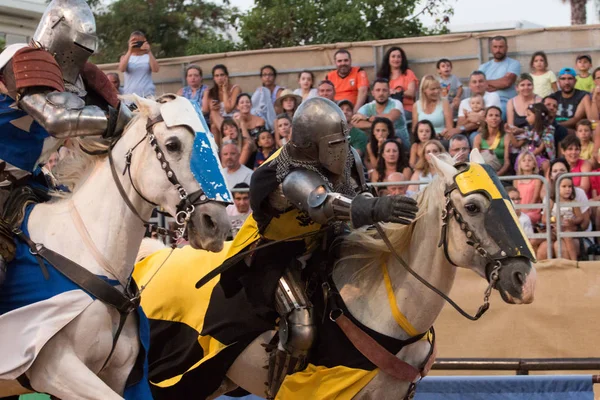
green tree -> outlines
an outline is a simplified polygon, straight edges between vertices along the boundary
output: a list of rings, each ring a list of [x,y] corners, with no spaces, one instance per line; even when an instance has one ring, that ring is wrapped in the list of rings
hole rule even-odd
[[[563,3],[569,2],[571,10],[571,25],[582,25],[586,24],[587,20],[587,12],[586,8],[587,0],[563,0]]]
[[[429,0],[418,10],[418,0],[255,0],[255,6],[248,13],[240,17],[240,36],[245,47],[251,49],[284,47],[289,46],[384,39],[432,34],[447,32],[445,27],[454,11],[447,0]],[[435,18],[436,26],[432,29],[426,29],[418,18],[422,14],[429,14]]]
[[[190,48],[194,50],[194,54],[212,52],[207,50],[219,50],[230,44],[229,38],[225,32],[230,28],[237,15],[237,8],[229,6],[229,0],[224,0],[221,5],[202,0],[117,0],[102,8],[95,8],[96,20],[98,33],[100,41],[100,48],[95,58],[95,62],[117,62],[119,58],[127,49],[127,43],[130,33],[137,30],[144,31],[152,47],[153,52],[157,58],[172,57],[186,55]],[[207,47],[200,46],[203,42]]]

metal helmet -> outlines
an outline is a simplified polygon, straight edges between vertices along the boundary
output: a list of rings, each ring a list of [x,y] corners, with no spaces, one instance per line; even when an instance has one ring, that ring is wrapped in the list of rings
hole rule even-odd
[[[34,44],[48,51],[53,54],[62,71],[64,81],[75,84],[82,68],[89,58],[97,49],[98,40],[96,34],[96,26],[93,14],[88,4],[83,0],[53,0],[46,9],[34,34],[33,39]]]
[[[294,114],[292,125],[292,137],[290,141],[293,146],[299,149],[305,154],[318,158],[319,163],[326,169],[335,174],[341,175],[345,168],[349,150],[348,136],[349,128],[345,116],[339,107],[333,102],[325,98],[315,97],[302,102]]]

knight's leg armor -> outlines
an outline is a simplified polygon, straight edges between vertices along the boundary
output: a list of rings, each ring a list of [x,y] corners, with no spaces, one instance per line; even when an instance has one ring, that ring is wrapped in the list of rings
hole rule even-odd
[[[267,399],[274,399],[286,375],[302,370],[306,367],[307,356],[316,338],[316,328],[313,315],[313,307],[305,292],[304,285],[299,275],[299,271],[293,267],[287,269],[279,281],[275,296],[276,309],[280,315],[279,330],[279,345],[270,352],[267,388]]]

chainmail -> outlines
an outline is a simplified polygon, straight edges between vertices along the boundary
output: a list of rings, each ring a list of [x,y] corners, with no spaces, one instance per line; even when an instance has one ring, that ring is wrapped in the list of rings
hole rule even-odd
[[[276,164],[276,175],[278,183],[282,183],[285,178],[289,173],[291,168],[301,168],[315,172],[324,180],[328,187],[333,192],[340,193],[348,196],[352,198],[356,196],[357,192],[355,187],[352,184],[353,181],[351,177],[352,166],[354,162],[354,158],[352,153],[349,149],[343,176],[343,179],[340,180],[338,184],[334,186],[325,174],[322,167],[318,161],[301,161],[293,159],[289,154],[287,145],[282,148],[280,153],[275,160]]]

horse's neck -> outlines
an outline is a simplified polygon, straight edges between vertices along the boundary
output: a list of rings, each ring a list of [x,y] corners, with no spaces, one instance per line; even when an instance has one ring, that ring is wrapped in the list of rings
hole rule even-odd
[[[122,283],[126,282],[132,271],[136,255],[145,231],[143,224],[129,209],[121,197],[112,176],[108,158],[97,164],[87,179],[71,198],[52,203],[38,205],[31,214],[29,228],[32,239],[61,254],[94,273],[118,279]],[[126,174],[117,173],[130,200],[143,218],[147,220],[151,215],[152,207],[141,199],[135,192]],[[112,268],[108,272],[92,254],[81,233],[82,229],[87,231],[94,245]],[[78,230],[72,212],[73,204],[79,214],[84,226]],[[115,150],[116,171],[123,171],[123,162],[118,155],[122,151]],[[134,155],[140,157],[143,149],[138,149]],[[128,146],[122,142],[117,145]]]
[[[364,259],[348,259],[339,263],[334,273],[334,281],[345,303],[352,315],[365,325],[374,330],[393,337],[404,339],[409,337],[398,325],[392,315],[380,262],[357,274],[365,265]],[[441,206],[430,204],[428,212],[415,222],[410,244],[400,254],[410,267],[423,278],[446,294],[451,290],[456,270],[446,260],[443,249],[437,247],[441,230]],[[399,309],[418,332],[424,332],[433,325],[445,302],[440,297],[409,274],[392,255],[385,258]]]

